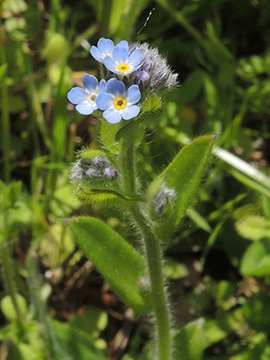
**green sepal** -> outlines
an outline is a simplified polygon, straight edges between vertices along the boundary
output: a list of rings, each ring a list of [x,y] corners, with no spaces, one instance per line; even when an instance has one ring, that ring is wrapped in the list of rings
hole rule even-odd
[[[111,286],[114,291],[124,303],[139,313],[146,313],[151,310],[151,303],[149,298],[140,284],[146,276],[146,266],[144,258],[116,232],[103,222],[97,219],[88,217],[78,217],[70,220],[70,226],[81,249],[84,253],[93,263],[97,269]]]
[[[119,154],[121,150],[121,144],[116,139],[116,135],[118,132],[125,124],[122,122],[116,124],[112,124],[108,122],[104,119],[102,119],[101,136],[103,143],[107,150],[115,154]]]
[[[82,150],[79,150],[76,157],[79,159],[85,160],[89,160],[89,161],[93,160],[96,156],[100,156],[107,157],[107,154],[104,152],[99,150],[87,148],[83,148]]]
[[[166,241],[172,233],[175,228],[179,223],[181,219],[190,205],[192,199],[202,179],[206,167],[210,157],[214,141],[213,136],[203,136],[196,139],[188,145],[182,148],[178,154],[170,164],[151,184],[148,191],[148,199],[150,199],[150,207],[152,216],[156,221],[157,219],[158,227],[157,231],[162,240]],[[153,203],[154,196],[160,191],[162,185],[175,193],[175,197],[171,199],[167,199],[167,205],[161,213],[157,213]]]
[[[92,204],[90,205],[98,204],[102,204],[120,206],[127,205],[127,202],[132,201],[141,201],[141,199],[127,196],[123,194],[119,191],[106,189],[106,183],[102,189],[101,185],[100,188],[94,187],[96,188],[91,188],[89,184],[85,184],[81,181],[77,181],[72,185],[74,194],[78,200],[86,204]]]
[[[144,116],[149,113],[151,112],[152,113],[161,110],[162,106],[162,101],[160,97],[155,93],[153,93],[148,96],[142,107],[142,110],[139,116],[139,117]]]

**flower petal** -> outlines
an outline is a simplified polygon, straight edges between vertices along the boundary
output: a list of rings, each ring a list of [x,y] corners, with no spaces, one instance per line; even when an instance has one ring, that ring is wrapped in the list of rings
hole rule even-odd
[[[103,38],[100,38],[97,44],[98,46],[98,47],[102,53],[106,53],[106,54],[110,53],[110,54],[112,53],[114,48],[114,44],[112,40]]]
[[[125,63],[128,59],[128,50],[122,47],[115,47],[113,51],[112,56],[113,60],[114,60],[118,63]]]
[[[104,64],[108,70],[111,70],[109,71],[114,72],[116,68],[116,64],[114,60],[114,58],[113,60],[110,56],[106,56],[104,59]]]
[[[107,91],[107,84],[105,80],[103,79],[102,79],[99,84],[99,91],[100,93],[103,92]]]
[[[113,109],[106,109],[108,110],[104,111],[103,116],[108,122],[113,124],[117,123],[121,121],[121,116],[119,112]]]
[[[140,107],[137,105],[130,105],[132,106],[127,106],[122,112],[122,116],[124,120],[130,120],[130,119],[135,117],[139,114],[140,110]]]
[[[129,103],[134,104],[138,102],[140,100],[141,96],[141,94],[138,85],[131,85],[127,91],[127,99]]]
[[[113,99],[111,94],[104,92],[102,93],[101,93],[97,96],[96,101],[97,107],[101,110],[105,110],[109,108],[111,106]]]
[[[95,46],[93,46],[90,48],[90,52],[91,54],[94,58],[96,60],[100,62],[104,61],[103,60],[102,52]]]
[[[130,64],[136,66],[140,64],[142,60],[142,55],[140,50],[138,49],[135,50],[130,54],[129,61]]]
[[[127,41],[125,40],[123,40],[119,42],[116,46],[124,48],[128,51],[129,50],[129,46]]]
[[[107,85],[108,91],[114,95],[116,95],[121,94],[121,95],[125,94],[126,90],[125,86],[123,82],[118,80],[114,78],[108,80]]]
[[[88,91],[96,90],[98,86],[98,81],[95,76],[87,74],[84,74],[82,77],[82,81],[85,87]]]
[[[93,111],[97,109],[97,107],[95,106],[90,105],[89,102],[85,101],[77,105],[75,106],[77,107],[75,107],[78,112],[83,115],[89,115],[93,113]]]
[[[67,97],[70,102],[74,104],[78,104],[84,101],[87,95],[84,89],[78,87],[74,87],[68,92]]]

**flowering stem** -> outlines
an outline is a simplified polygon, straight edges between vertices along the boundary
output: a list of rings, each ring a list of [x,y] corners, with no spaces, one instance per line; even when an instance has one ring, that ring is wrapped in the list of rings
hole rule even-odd
[[[140,204],[134,204],[129,209],[130,213],[132,216],[140,231],[145,246],[152,298],[155,317],[156,321],[157,340],[157,351],[159,360],[171,360],[169,311],[167,304],[167,299],[164,286],[164,279],[162,265],[162,256],[159,238],[155,234],[152,229],[149,216],[145,212]],[[135,134],[133,137],[133,141],[131,141],[130,137],[123,139],[122,151],[120,159],[122,170],[122,182],[123,190],[128,194],[133,194],[136,190],[135,150]]]
[[[164,279],[162,265],[162,255],[160,245],[160,241],[157,236],[153,233],[151,227],[147,222],[148,216],[146,216],[140,207],[135,205],[130,210],[131,213],[141,233],[144,243],[146,252],[149,276],[150,280],[154,312],[156,321],[157,335],[157,344],[158,360],[171,360],[170,330],[169,313],[167,303],[167,298],[164,286]]]

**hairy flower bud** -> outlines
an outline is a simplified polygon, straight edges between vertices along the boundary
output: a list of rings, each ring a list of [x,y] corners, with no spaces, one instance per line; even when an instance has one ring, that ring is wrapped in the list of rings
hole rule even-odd
[[[155,212],[156,214],[160,214],[163,213],[168,202],[174,200],[176,196],[176,193],[174,189],[166,187],[167,186],[163,183],[158,191],[157,191],[152,200],[152,204]]]
[[[177,74],[173,72],[167,63],[166,59],[162,58],[159,53],[157,49],[151,49],[147,43],[138,44],[140,43],[136,43],[131,46],[131,51],[134,51],[135,49],[139,49],[142,55],[142,66],[140,71],[146,71],[149,75],[150,80],[148,85],[151,91],[156,91],[168,89],[176,85],[177,83]]]
[[[136,75],[135,80],[136,84],[145,86],[148,85],[149,81],[150,81],[150,77],[148,73],[145,71],[139,71]]]
[[[93,165],[94,165],[99,168],[104,168],[109,165],[109,163],[108,159],[103,156],[98,156],[94,157],[92,161],[93,161]]]
[[[85,170],[85,175],[89,177],[90,178],[101,178],[102,176],[102,174],[94,167],[90,167],[86,172]]]
[[[104,176],[108,179],[113,179],[117,177],[118,175],[117,171],[113,168],[112,167],[108,167],[104,169]]]

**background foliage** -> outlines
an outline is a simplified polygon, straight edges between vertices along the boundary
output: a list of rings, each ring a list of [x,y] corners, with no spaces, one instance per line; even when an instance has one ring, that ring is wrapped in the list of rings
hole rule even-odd
[[[83,206],[74,199],[69,182],[69,168],[74,159],[74,151],[86,146],[94,147],[94,135],[98,128],[98,121],[90,116],[83,117],[76,113],[66,99],[66,94],[72,86],[80,84],[81,75],[85,72],[98,75],[96,63],[89,55],[89,43],[95,45],[101,35],[115,40],[145,41],[158,48],[179,75],[180,86],[169,94],[161,116],[149,129],[140,150],[140,167],[146,182],[161,172],[186,141],[199,135],[216,134],[216,143],[212,163],[194,202],[166,250],[166,268],[171,296],[172,309],[177,327],[182,328],[175,337],[177,359],[231,359],[240,360],[269,359],[270,310],[269,291],[270,259],[270,184],[269,176],[270,64],[269,40],[270,36],[270,3],[266,0],[184,0],[180,1],[164,0],[111,0],[43,1],[1,0],[0,83],[1,136],[0,231],[0,248],[2,262],[0,336],[1,342],[0,359],[117,359],[125,353],[124,360],[152,358],[147,345],[152,332],[148,321],[136,322],[78,248],[66,224],[66,219],[78,214],[99,217],[124,237],[134,241],[133,229],[119,210],[101,211],[98,206],[91,207]]]

